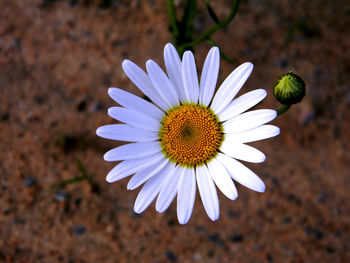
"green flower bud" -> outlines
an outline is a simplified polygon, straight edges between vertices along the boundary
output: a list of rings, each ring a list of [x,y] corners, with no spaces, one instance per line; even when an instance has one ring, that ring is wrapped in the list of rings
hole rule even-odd
[[[277,100],[281,103],[287,105],[291,105],[300,102],[305,95],[305,84],[303,80],[297,75],[291,72],[290,72],[280,76],[279,78],[276,82],[273,91],[273,93]]]

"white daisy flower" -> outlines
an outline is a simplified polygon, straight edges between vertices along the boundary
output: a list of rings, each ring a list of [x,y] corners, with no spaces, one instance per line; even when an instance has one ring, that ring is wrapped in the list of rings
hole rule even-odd
[[[262,180],[253,172],[236,159],[254,163],[263,162],[266,157],[262,152],[246,144],[278,135],[280,131],[278,127],[264,124],[276,118],[276,111],[267,108],[245,112],[264,99],[267,93],[262,89],[254,90],[234,99],[237,94],[253,70],[253,64],[248,62],[241,65],[233,71],[221,85],[214,96],[219,69],[220,54],[218,47],[213,47],[207,55],[199,83],[194,57],[191,51],[186,51],[181,60],[174,46],[169,43],[164,47],[164,58],[167,74],[151,59],[146,62],[147,74],[130,60],[125,60],[122,65],[124,71],[129,78],[153,103],[118,88],[110,88],[107,93],[121,106],[109,108],[108,113],[111,117],[123,123],[107,125],[98,128],[96,132],[98,136],[108,139],[131,142],[108,151],[104,156],[105,161],[121,161],[108,174],[106,180],[111,183],[132,175],[127,187],[131,191],[143,184],[135,202],[134,209],[135,213],[142,213],[157,196],[155,207],[158,212],[165,212],[177,195],[177,215],[180,224],[186,224],[190,219],[193,209],[197,185],[204,208],[210,219],[214,221],[219,218],[219,204],[216,187],[230,199],[234,200],[239,196],[232,179],[257,192],[265,192],[265,186]]]

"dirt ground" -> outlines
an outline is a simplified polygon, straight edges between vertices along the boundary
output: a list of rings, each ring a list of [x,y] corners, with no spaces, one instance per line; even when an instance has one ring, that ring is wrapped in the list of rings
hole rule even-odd
[[[141,215],[133,214],[133,203],[139,190],[126,191],[127,179],[109,185],[104,177],[115,164],[103,161],[103,153],[120,143],[98,138],[95,133],[97,127],[114,121],[106,115],[107,108],[116,104],[107,96],[107,88],[114,85],[141,96],[120,68],[122,62],[126,57],[144,68],[145,61],[150,58],[163,65],[162,48],[170,40],[165,1],[41,0],[1,0],[0,8],[0,262],[254,262],[350,262],[350,209],[349,198],[350,176],[350,76],[350,1],[332,1],[302,0],[298,1],[242,0],[238,14],[234,21],[212,37],[233,60],[233,64],[221,60],[220,82],[238,65],[246,61],[254,62],[255,69],[243,89],[243,93],[256,88],[265,88],[269,95],[259,107],[277,109],[281,106],[272,95],[273,84],[279,75],[292,70],[304,78],[307,88],[307,94],[304,100],[272,123],[282,128],[279,137],[251,144],[267,154],[267,162],[258,165],[246,164],[266,182],[266,193],[260,194],[238,185],[239,198],[232,202],[220,194],[220,219],[212,223],[206,215],[198,195],[190,222],[184,226],[178,225],[175,203],[163,214],[155,213],[154,203]],[[195,23],[196,35],[213,25],[200,0],[200,7]],[[210,46],[204,43],[194,48],[199,71]],[[213,6],[221,19],[228,14],[231,1],[215,1]],[[77,164],[79,160],[90,179],[63,186],[57,184],[84,174]],[[184,1],[176,1],[179,9]]]

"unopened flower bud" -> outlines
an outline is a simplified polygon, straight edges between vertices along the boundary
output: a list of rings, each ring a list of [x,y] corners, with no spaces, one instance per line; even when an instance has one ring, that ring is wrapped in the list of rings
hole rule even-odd
[[[305,95],[305,84],[303,80],[297,75],[291,72],[290,72],[280,76],[278,80],[276,82],[274,87],[273,92],[274,95],[279,102],[286,105],[290,105],[295,104],[300,102]]]

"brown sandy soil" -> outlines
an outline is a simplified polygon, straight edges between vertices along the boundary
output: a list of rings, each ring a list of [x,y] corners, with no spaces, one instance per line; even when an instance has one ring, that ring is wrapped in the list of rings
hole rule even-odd
[[[237,17],[228,27],[213,36],[235,63],[221,62],[220,82],[241,62],[252,61],[256,66],[242,92],[265,87],[269,95],[259,108],[280,108],[272,94],[273,84],[279,75],[291,70],[303,76],[307,86],[307,95],[303,101],[273,122],[281,128],[280,137],[252,144],[267,154],[267,161],[260,165],[247,165],[261,176],[267,187],[265,194],[259,194],[238,185],[239,198],[232,202],[220,194],[220,219],[212,223],[206,215],[198,195],[191,221],[185,226],[178,225],[175,203],[163,214],[156,213],[153,204],[141,215],[133,214],[133,203],[139,191],[126,191],[127,179],[113,184],[106,183],[105,175],[116,164],[103,162],[103,153],[120,143],[99,138],[94,134],[97,127],[114,121],[106,115],[107,108],[115,104],[107,95],[107,87],[114,86],[142,95],[123,74],[121,67],[123,59],[128,58],[142,66],[149,57],[162,64],[162,47],[172,38],[167,30],[168,24],[165,1],[115,1],[109,6],[103,0],[2,0],[0,7],[0,262],[333,262],[350,262],[350,210],[349,199],[350,177],[350,121],[350,33],[350,6],[348,1],[290,1],[252,0],[242,1]],[[76,159],[81,161],[92,180],[74,183],[60,189],[51,186],[81,175]],[[196,17],[196,35],[213,24],[203,8],[202,0],[201,8]],[[210,47],[204,43],[195,48],[199,70]],[[228,14],[231,1],[219,1],[213,6],[221,18]]]

